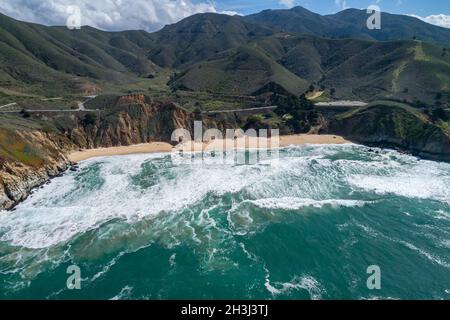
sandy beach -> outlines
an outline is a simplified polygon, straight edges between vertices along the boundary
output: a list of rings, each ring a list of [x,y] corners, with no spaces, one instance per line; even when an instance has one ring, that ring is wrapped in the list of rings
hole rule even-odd
[[[280,147],[285,147],[291,145],[317,144],[345,144],[352,143],[341,136],[333,135],[312,135],[303,134],[299,135],[280,136]]]
[[[162,153],[176,151],[193,152],[213,150],[222,150],[250,148],[257,148],[286,147],[292,145],[319,144],[346,144],[351,142],[340,136],[332,135],[312,135],[302,134],[296,135],[280,136],[279,141],[268,139],[262,139],[246,137],[247,138],[239,138],[235,140],[213,140],[208,143],[192,142],[188,142],[182,143],[174,147],[168,143],[160,142],[156,142],[126,146],[81,150],[70,153],[68,157],[71,162],[78,162],[96,157],[101,157],[123,155],[153,153]]]
[[[140,154],[151,153],[155,153],[172,152],[173,146],[167,143],[159,142],[152,142],[154,143],[139,144],[135,145],[114,147],[106,148],[100,148],[77,151],[70,153],[68,157],[70,161],[74,162],[78,162],[92,158],[97,157],[101,157],[121,155]]]

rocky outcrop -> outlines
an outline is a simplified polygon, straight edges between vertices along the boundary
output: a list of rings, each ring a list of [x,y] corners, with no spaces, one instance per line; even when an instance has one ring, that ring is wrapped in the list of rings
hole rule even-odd
[[[375,104],[368,107],[339,116],[330,122],[326,132],[341,135],[352,141],[366,145],[398,149],[407,152],[425,159],[450,162],[450,136],[448,132],[419,111],[400,104]]]
[[[119,97],[116,103],[116,105],[122,105],[139,104],[143,105],[152,103],[152,101],[150,98],[143,94],[129,94],[131,95],[127,95]]]
[[[170,142],[172,132],[178,128],[185,128],[192,131],[194,118],[192,114],[171,103],[154,102],[145,95],[138,94],[119,97],[115,103],[99,113],[71,114],[58,115],[49,120],[47,115],[34,114],[34,119],[25,120],[20,118],[20,124],[13,130],[0,127],[0,210],[12,208],[18,203],[26,199],[32,190],[65,171],[71,165],[65,156],[70,150],[103,147],[122,146],[157,141]],[[45,117],[45,125],[37,125]],[[52,133],[47,133],[49,126],[53,129]]]
[[[192,114],[171,103],[151,102],[143,95],[131,95],[119,98],[116,104],[101,112],[88,122],[85,118],[72,119],[72,121],[65,121],[70,124],[63,129],[63,134],[72,141],[80,148],[86,149],[100,147],[124,146],[128,145],[158,141],[169,142],[173,131],[178,128],[192,129],[194,118]]]
[[[10,209],[16,204],[26,199],[33,189],[42,185],[52,178],[66,171],[69,165],[68,161],[61,160],[61,161],[52,164],[48,164],[40,168],[34,168],[18,162],[8,162],[2,166],[1,170],[0,193],[0,209]]]
[[[47,133],[37,129],[33,130],[28,129],[11,131],[0,128],[0,209],[9,209],[21,201],[25,200],[33,189],[43,184],[53,177],[58,175],[65,171],[70,164],[65,155],[66,151],[74,147],[73,143],[56,133]]]

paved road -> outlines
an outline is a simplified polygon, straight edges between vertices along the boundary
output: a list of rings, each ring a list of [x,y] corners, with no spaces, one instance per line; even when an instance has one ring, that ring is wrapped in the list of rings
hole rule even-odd
[[[332,107],[358,107],[367,106],[368,104],[364,102],[360,101],[346,101],[344,100],[342,101],[324,102],[316,103],[315,106],[321,107],[325,106]],[[241,112],[265,110],[273,110],[277,108],[277,106],[266,106],[268,107],[249,108],[245,109],[223,110],[207,111],[203,112],[204,114],[225,113],[232,113]]]
[[[64,98],[62,97],[57,97],[53,98],[49,98],[41,99],[41,101],[54,101],[61,100]]]
[[[30,112],[28,113],[35,112],[81,112],[79,111],[88,112],[97,112],[101,110],[97,109],[86,109],[84,104],[90,100],[95,98],[97,96],[86,96],[87,100],[83,101],[85,102],[77,101],[77,103],[78,109],[45,109],[41,110],[31,109],[24,109],[25,112]],[[63,98],[58,97],[54,98],[42,99],[42,101],[47,101],[60,100]],[[0,106],[0,109],[8,107],[17,105],[17,103],[11,103],[6,105]],[[22,112],[18,110],[12,111],[2,111],[0,110],[1,113],[19,113]]]
[[[207,114],[222,113],[226,113],[245,112],[250,111],[269,110],[273,110],[277,108],[277,106],[270,106],[266,107],[251,108],[243,109],[225,110],[208,111],[202,112]]]
[[[326,106],[331,107],[360,107],[367,106],[368,104],[364,102],[360,101],[350,101],[342,100],[342,101],[322,102],[316,103],[315,106],[322,107]]]
[[[85,109],[85,103],[97,96],[86,96],[87,100],[83,102],[77,101],[78,109],[73,109],[33,110],[24,110],[27,112],[81,112],[79,111],[88,112],[98,112],[99,109]],[[347,101],[322,102],[314,104],[315,106],[322,107],[358,107],[367,106],[367,103],[360,101]],[[277,108],[277,106],[269,106],[265,107],[261,107],[243,109],[223,110],[207,111],[201,112],[204,114],[229,113],[236,113],[241,112],[256,111],[273,110]],[[0,107],[0,109],[12,106],[17,105],[17,103],[11,103]],[[5,113],[17,113],[21,111],[0,111],[0,112]],[[49,100],[55,100],[61,98],[50,98]]]
[[[80,110],[75,109],[75,110],[62,109],[44,110],[30,110],[24,109],[25,112],[32,113],[38,113],[42,112],[46,113],[59,112],[66,112],[68,113],[79,112]],[[84,112],[95,112],[102,111],[99,109],[84,109],[86,110],[82,110]],[[19,111],[0,111],[0,113],[21,113],[22,111],[23,110]]]

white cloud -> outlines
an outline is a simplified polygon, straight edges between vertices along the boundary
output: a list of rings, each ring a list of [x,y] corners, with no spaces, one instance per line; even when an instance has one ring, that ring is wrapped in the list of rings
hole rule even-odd
[[[292,8],[295,4],[295,0],[279,0],[279,4],[280,4],[288,8]]]
[[[345,0],[335,0],[336,5],[337,5],[342,9],[346,9],[348,8],[347,1]]]
[[[423,17],[416,15],[411,14],[410,16],[414,17],[431,24],[447,28],[450,28],[450,15],[441,14],[426,16],[428,17]]]
[[[70,6],[77,5],[81,11],[81,25],[88,25],[105,30],[122,30],[141,29],[149,31],[153,31],[158,29],[167,24],[173,23],[191,15],[204,12],[218,12],[214,4],[209,0],[201,0],[197,1],[189,0],[105,0],[99,1],[85,0],[0,0],[0,11],[7,15],[17,19],[49,25],[65,25],[69,15],[67,9]],[[219,13],[232,14],[237,14],[234,12],[227,11]]]

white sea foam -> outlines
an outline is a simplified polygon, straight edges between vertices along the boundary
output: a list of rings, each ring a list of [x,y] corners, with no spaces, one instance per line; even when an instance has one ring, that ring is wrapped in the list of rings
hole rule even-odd
[[[426,258],[430,261],[437,264],[442,266],[448,269],[450,269],[450,263],[449,263],[442,258],[433,254],[432,254],[425,250],[417,247],[414,245],[408,242],[400,240],[397,240],[397,242],[402,244],[408,248],[416,252]]]
[[[332,199],[324,200],[304,199],[292,197],[286,197],[284,198],[272,198],[253,200],[248,200],[244,202],[251,203],[259,207],[267,209],[297,210],[306,207],[323,208],[321,207],[328,206],[335,208],[340,207],[362,207],[368,203],[372,203],[367,201],[354,200]]]
[[[156,185],[144,190],[134,185],[131,177],[140,173],[143,162],[161,159],[161,155],[134,155],[133,156],[102,158],[93,159],[82,163],[81,168],[86,169],[96,165],[100,165],[99,177],[105,181],[98,190],[85,191],[75,178],[78,173],[54,179],[50,184],[37,191],[34,196],[18,206],[17,211],[12,214],[0,215],[0,239],[14,245],[36,249],[50,247],[67,241],[75,236],[97,228],[110,220],[119,219],[131,222],[151,217],[163,212],[176,212],[202,201],[209,193],[219,196],[229,193],[235,193],[245,190],[257,197],[287,193],[283,186],[286,172],[300,174],[307,165],[309,160],[293,158],[281,166],[264,164],[249,166],[220,167],[204,166],[183,166],[170,168],[174,178],[170,179],[161,178]],[[304,191],[294,189],[293,194]]]
[[[437,212],[436,210],[434,217],[439,220],[445,220],[450,221],[450,213],[443,210],[438,210]]]
[[[446,239],[444,240],[443,240],[439,243],[444,247],[450,249],[450,239]]]
[[[130,286],[126,286],[121,289],[121,290],[118,294],[110,299],[111,300],[121,300],[129,298],[132,293],[133,289],[134,288]]]
[[[242,178],[250,168],[244,166],[234,168],[233,172],[229,172],[226,168],[174,168],[175,179],[163,179],[157,185],[146,190],[141,190],[132,184],[131,177],[139,172],[141,164],[148,159],[148,156],[130,156],[121,158],[119,157],[97,160],[102,162],[100,175],[106,180],[101,188],[88,193],[84,193],[82,197],[72,197],[79,187],[72,174],[54,180],[43,189],[36,192],[35,196],[18,206],[17,211],[12,214],[0,214],[0,240],[9,242],[14,245],[32,248],[46,248],[68,240],[78,234],[97,228],[104,223],[113,219],[122,219],[130,222],[157,215],[162,212],[176,212],[205,198],[207,194],[211,192],[217,195],[236,192],[257,181],[258,175],[254,174],[243,180]],[[83,164],[83,168],[96,163],[92,161]]]
[[[98,272],[88,281],[93,282],[95,281],[107,273],[120,259],[125,253],[126,252],[121,252],[119,255],[114,258],[104,266],[102,270]]]
[[[441,164],[428,161],[422,161],[411,164],[407,164],[397,167],[393,167],[392,164],[388,167],[379,166],[385,170],[372,172],[364,172],[357,174],[347,176],[347,182],[356,187],[370,192],[374,192],[381,195],[388,194],[393,194],[409,198],[438,200],[450,204],[450,166],[446,164]],[[398,164],[395,160],[391,162]]]
[[[290,295],[293,291],[306,290],[312,300],[321,300],[325,291],[320,284],[314,277],[310,276],[293,277],[290,281],[286,282],[276,282],[272,284],[268,275],[265,280],[265,286],[267,290],[271,295],[275,297],[281,295]]]
[[[174,268],[176,264],[176,255],[174,252],[174,255],[173,253],[169,259],[169,262],[170,268]]]
[[[139,155],[93,159],[82,163],[81,168],[85,170],[97,166],[101,167],[98,177],[104,181],[90,191],[79,181],[80,173],[72,173],[56,179],[18,206],[16,212],[0,214],[0,240],[15,246],[21,246],[34,249],[47,248],[66,242],[77,236],[98,228],[109,221],[118,219],[131,223],[152,218],[162,213],[176,214],[185,208],[190,208],[203,201],[210,195],[219,198],[229,194],[239,194],[238,199],[234,199],[232,211],[247,203],[270,210],[298,210],[306,207],[321,208],[325,206],[336,207],[362,207],[372,202],[348,199],[340,190],[344,187],[379,194],[392,193],[412,198],[431,199],[450,202],[450,165],[418,160],[392,152],[378,156],[381,160],[369,161],[341,159],[334,160],[323,158],[343,151],[356,153],[362,147],[351,145],[346,146],[332,146],[298,147],[283,151],[281,161],[263,163],[249,166],[184,166],[166,167],[171,158],[160,155]],[[158,178],[153,186],[143,189],[133,181],[132,177],[142,172],[141,166],[148,161],[158,162],[155,174]],[[199,217],[207,227],[214,228],[216,221],[208,216],[209,207],[203,210]],[[246,219],[243,212],[242,217],[247,225],[255,222],[249,213]],[[170,177],[164,177],[163,172],[170,172]],[[198,236],[194,227],[191,236]]]
[[[235,269],[239,267],[234,255],[236,249],[241,250],[246,262],[258,267],[267,265],[261,256],[250,252],[236,236],[242,235],[248,238],[287,216],[283,211],[292,211],[318,213],[333,210],[337,215],[336,232],[350,235],[343,243],[344,251],[353,246],[356,238],[353,227],[359,227],[367,237],[361,237],[361,242],[383,239],[403,247],[404,251],[439,267],[450,268],[450,262],[447,256],[426,243],[415,241],[414,237],[394,236],[376,224],[390,218],[380,206],[398,196],[409,198],[397,217],[413,231],[436,232],[440,236],[424,237],[441,250],[448,248],[448,229],[450,194],[450,165],[418,160],[392,151],[382,151],[377,155],[365,153],[364,146],[319,146],[295,147],[281,150],[282,161],[274,162],[270,161],[248,166],[171,166],[170,157],[163,155],[140,155],[92,159],[81,164],[81,172],[68,174],[54,180],[17,207],[15,212],[0,213],[0,242],[3,250],[0,259],[0,275],[9,277],[17,274],[16,288],[26,287],[37,274],[53,268],[70,259],[83,261],[107,256],[109,262],[102,263],[87,280],[92,282],[102,278],[118,264],[123,254],[133,252],[157,242],[169,250],[181,245],[190,247],[200,258],[203,271]],[[321,299],[327,293],[319,281],[307,273],[297,272],[297,276],[274,280],[266,268],[264,287],[274,297],[292,296],[306,290],[312,299]],[[167,262],[171,272],[177,272],[178,257],[174,252]],[[127,285],[113,298],[124,299],[130,297],[133,289]],[[426,224],[414,225],[420,217],[427,219]],[[356,211],[363,213],[348,219],[349,214]],[[416,204],[425,208],[423,213],[416,209]],[[374,224],[373,214],[381,215]],[[356,208],[353,210],[337,210],[341,208]],[[429,225],[437,230],[423,229]],[[220,214],[226,215],[227,220],[221,219]],[[148,171],[144,176],[142,166]]]

